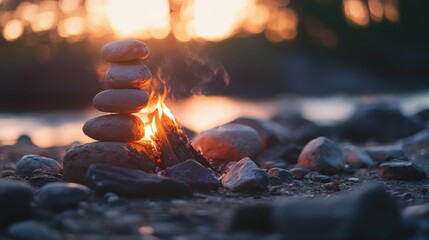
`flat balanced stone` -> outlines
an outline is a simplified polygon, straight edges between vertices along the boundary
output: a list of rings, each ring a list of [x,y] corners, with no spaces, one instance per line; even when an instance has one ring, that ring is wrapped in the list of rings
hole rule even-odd
[[[104,83],[108,88],[123,89],[133,88],[144,89],[148,89],[152,75],[150,71],[147,66],[142,63],[138,61],[129,62],[118,64],[111,64],[110,68],[107,73],[105,79]]]
[[[146,106],[148,102],[148,93],[144,91],[136,89],[110,89],[101,92],[96,95],[93,100],[93,106],[98,110],[104,112],[111,112],[125,114],[134,113],[138,112]]]
[[[134,115],[114,114],[97,117],[92,119],[91,119],[84,124],[83,128],[83,132],[88,136],[94,139],[102,141],[129,142],[138,141],[144,137],[144,124],[140,118]]]
[[[121,167],[137,169],[147,171],[152,171],[155,167],[155,159],[157,156],[153,153],[151,151],[146,144],[138,142],[134,143],[108,142],[95,142],[87,144],[74,147],[67,152],[64,158],[64,170],[63,177],[66,182],[86,183],[87,181],[86,176],[87,170],[91,164],[98,163]]]
[[[132,60],[142,59],[146,58],[149,54],[149,49],[145,43],[137,40],[131,39],[126,40],[121,40],[109,43],[105,45],[102,49],[102,55],[106,61],[111,62],[124,62]]]

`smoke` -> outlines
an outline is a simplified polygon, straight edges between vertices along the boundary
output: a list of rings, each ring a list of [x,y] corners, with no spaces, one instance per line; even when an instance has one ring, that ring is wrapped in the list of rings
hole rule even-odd
[[[196,95],[208,94],[213,92],[218,86],[220,82],[224,87],[229,85],[230,78],[224,66],[220,63],[204,55],[200,48],[192,48],[188,45],[175,49],[174,53],[170,54],[161,61],[156,73],[157,78],[165,82],[171,94],[176,98],[181,98]]]

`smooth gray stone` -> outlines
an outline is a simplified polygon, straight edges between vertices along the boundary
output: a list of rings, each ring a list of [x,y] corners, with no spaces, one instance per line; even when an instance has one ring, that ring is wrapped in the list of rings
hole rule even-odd
[[[126,40],[122,40],[111,42],[103,46],[102,51],[102,55],[106,61],[111,62],[124,62],[134,60],[142,59],[146,58],[149,54],[149,50],[147,46],[144,42],[132,39],[128,39]]]
[[[107,88],[122,89],[141,89],[145,90],[149,88],[152,77],[152,74],[146,65],[138,61],[129,62],[118,64],[111,64],[111,65],[105,77],[104,83]]]
[[[87,200],[90,194],[90,189],[80,184],[72,183],[51,183],[45,185],[38,191],[36,205],[41,208],[50,210],[54,211],[77,207],[79,202]]]
[[[23,156],[17,164],[16,169],[16,175],[23,178],[28,177],[29,177],[36,171],[40,171],[44,173],[51,174],[61,174],[63,169],[62,168],[61,164],[56,161],[56,160],[38,155],[30,154],[31,155],[27,155]]]
[[[125,114],[136,113],[143,109],[147,105],[149,96],[147,92],[137,89],[111,89],[100,92],[96,95],[93,100],[93,106],[98,110],[104,112],[109,112]]]
[[[33,198],[34,192],[33,188],[27,183],[13,180],[0,179],[0,226],[9,224],[27,218],[31,215],[32,210],[31,206],[31,202]]]
[[[59,233],[35,221],[23,221],[25,222],[20,222],[13,225],[9,227],[8,231],[9,237],[10,235],[13,239],[20,240],[57,240],[61,239]]]

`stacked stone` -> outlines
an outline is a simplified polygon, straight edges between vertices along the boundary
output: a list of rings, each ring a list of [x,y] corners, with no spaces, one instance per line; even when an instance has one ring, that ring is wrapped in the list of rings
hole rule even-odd
[[[145,89],[148,89],[152,76],[150,70],[140,61],[148,56],[149,52],[145,43],[137,40],[122,40],[107,44],[102,48],[102,57],[111,64],[104,80],[104,84],[108,89],[101,92],[96,95],[93,100],[93,105],[97,110],[114,114],[105,115],[91,119],[84,124],[83,131],[87,136],[100,141],[115,142],[133,142],[138,141],[144,137],[144,124],[141,119],[133,114],[138,112],[147,105],[149,96]]]

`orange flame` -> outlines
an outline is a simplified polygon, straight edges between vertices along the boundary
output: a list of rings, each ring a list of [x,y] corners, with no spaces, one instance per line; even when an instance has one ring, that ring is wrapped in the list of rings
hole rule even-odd
[[[178,124],[177,123],[174,116],[170,110],[166,105],[164,101],[165,101],[168,92],[164,83],[155,79],[151,81],[151,86],[149,92],[151,93],[149,99],[148,105],[143,109],[142,109],[138,115],[144,123],[145,136],[140,140],[143,141],[150,142],[153,147],[157,148],[157,143],[156,145],[157,137],[157,121],[162,121],[163,117],[166,117],[172,120],[174,124]]]

